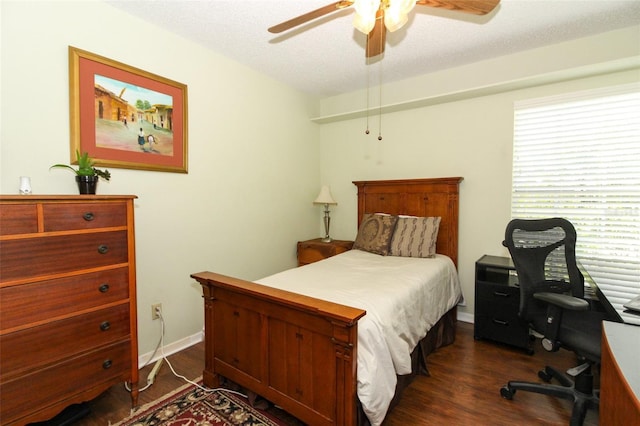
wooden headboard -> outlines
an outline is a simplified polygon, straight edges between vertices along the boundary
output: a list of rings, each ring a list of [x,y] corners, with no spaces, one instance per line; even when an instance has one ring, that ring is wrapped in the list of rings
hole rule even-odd
[[[396,180],[362,181],[353,181],[358,189],[358,228],[365,213],[381,213],[410,215],[417,216],[440,216],[441,220],[436,247],[437,253],[449,256],[457,267],[458,253],[458,233],[459,185],[463,177],[450,177],[448,178],[414,179]]]

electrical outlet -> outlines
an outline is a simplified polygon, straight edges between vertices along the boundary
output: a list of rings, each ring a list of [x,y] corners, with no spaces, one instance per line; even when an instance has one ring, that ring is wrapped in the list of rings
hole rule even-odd
[[[160,303],[156,304],[154,304],[151,306],[152,310],[152,320],[160,319],[160,315],[157,311],[162,312],[162,304]]]

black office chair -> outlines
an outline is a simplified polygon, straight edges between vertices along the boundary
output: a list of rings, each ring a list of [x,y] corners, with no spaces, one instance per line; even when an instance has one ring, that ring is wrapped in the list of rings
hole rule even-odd
[[[530,324],[531,329],[544,336],[541,343],[547,351],[557,351],[560,347],[575,352],[581,364],[567,371],[568,376],[549,366],[545,366],[537,375],[547,383],[533,383],[518,381],[510,381],[500,389],[502,397],[511,400],[518,390],[550,395],[574,401],[570,425],[582,425],[588,408],[597,407],[599,400],[599,390],[594,390],[592,368],[600,364],[601,342],[601,324],[603,319],[609,319],[606,314],[584,298],[584,277],[577,265],[575,254],[576,232],[572,224],[562,217],[536,220],[514,219],[507,226],[503,243],[509,250],[517,273],[520,290],[519,316]],[[560,386],[548,384],[554,378],[559,382]]]

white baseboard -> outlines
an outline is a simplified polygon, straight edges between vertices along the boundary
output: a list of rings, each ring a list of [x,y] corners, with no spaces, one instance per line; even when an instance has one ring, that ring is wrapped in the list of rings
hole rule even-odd
[[[205,332],[201,331],[197,333],[164,346],[161,351],[160,347],[152,359],[149,358],[153,355],[153,351],[138,356],[138,361],[139,370],[146,365],[153,363],[164,356],[162,355],[168,356],[178,352],[203,341]]]
[[[474,315],[469,313],[457,311],[457,319],[460,321],[470,323],[474,323]]]

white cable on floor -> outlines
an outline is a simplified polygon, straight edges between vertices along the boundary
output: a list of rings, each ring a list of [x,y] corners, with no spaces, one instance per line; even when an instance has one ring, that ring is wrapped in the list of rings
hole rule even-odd
[[[148,359],[140,369],[144,368],[150,364],[152,359],[154,358],[158,350],[161,346],[163,342],[163,335],[164,331],[162,331],[160,338],[153,352]],[[147,385],[137,391],[142,392],[149,388],[156,380],[150,382],[149,379],[151,376],[151,372],[147,379]],[[129,393],[131,390],[128,386],[127,382],[124,383],[125,388]],[[157,363],[155,367],[154,365],[154,370],[155,368],[157,373],[156,367],[159,367]],[[162,361],[162,358],[158,359]]]
[[[160,348],[161,357],[158,361],[164,360],[168,364],[170,369],[175,376],[193,385],[206,392],[210,393],[216,391],[223,391],[233,393],[248,399],[247,395],[240,392],[225,388],[208,388],[193,381],[182,375],[178,374],[164,352],[164,345],[165,323],[161,310],[156,311],[161,322],[161,335],[157,346],[153,353],[145,365],[146,367],[153,358],[158,350]],[[148,382],[147,385],[138,391],[141,392],[149,388],[156,380]],[[131,390],[125,381],[125,387],[130,393]],[[154,367],[157,371],[156,367],[160,368],[157,363]],[[150,378],[153,371],[149,375]]]

